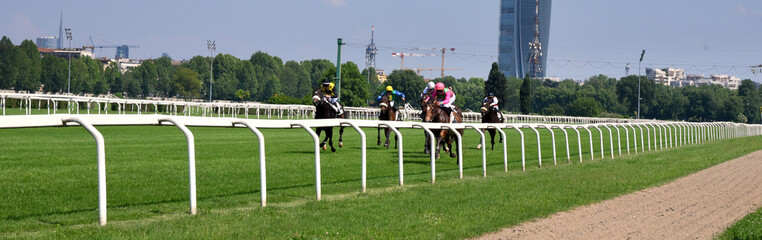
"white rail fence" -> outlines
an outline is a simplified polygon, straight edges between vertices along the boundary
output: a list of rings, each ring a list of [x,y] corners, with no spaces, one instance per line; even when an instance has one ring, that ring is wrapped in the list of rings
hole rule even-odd
[[[67,114],[80,114],[81,109],[86,110],[81,114],[104,114],[108,115],[110,110],[116,114],[125,114],[129,111],[139,115],[146,114],[158,114],[178,116],[227,117],[235,118],[300,119],[313,118],[315,109],[312,105],[288,105],[253,103],[195,102],[149,100],[137,99],[123,99],[60,95],[0,93],[0,106],[2,110],[2,115],[6,115],[7,101],[17,101],[19,109],[26,115],[32,115],[32,110],[36,107],[38,111],[47,110],[46,114],[57,114],[57,109],[65,104]],[[525,115],[503,114],[508,123],[542,123],[565,124],[631,123],[638,122],[653,122],[653,120],[645,120],[605,118]],[[350,119],[360,119],[371,120],[376,119],[380,112],[379,108],[345,107],[345,111]],[[420,110],[408,110],[399,108],[407,120],[420,120]],[[464,122],[481,122],[481,114],[476,112],[463,112]]]
[[[103,137],[94,126],[128,126],[173,125],[179,128],[186,136],[188,148],[190,214],[197,214],[196,198],[195,149],[193,133],[186,126],[223,127],[246,127],[256,135],[259,143],[259,153],[261,186],[261,206],[266,206],[266,171],[265,139],[259,129],[286,129],[301,128],[310,134],[314,141],[316,199],[321,201],[321,184],[320,141],[312,128],[350,126],[359,133],[361,140],[361,191],[366,192],[366,155],[367,147],[365,133],[361,128],[389,127],[398,137],[399,185],[404,185],[403,152],[403,136],[398,129],[422,129],[431,138],[431,146],[436,146],[432,129],[471,129],[479,134],[482,147],[482,176],[486,178],[486,141],[482,129],[496,129],[503,138],[503,153],[504,171],[508,171],[507,139],[504,129],[516,130],[520,136],[522,170],[526,170],[526,142],[523,129],[531,129],[537,137],[538,168],[542,166],[543,158],[540,136],[540,130],[549,131],[552,139],[552,154],[553,164],[557,165],[556,143],[554,129],[560,130],[564,135],[567,164],[573,159],[569,152],[569,144],[568,129],[576,132],[579,157],[579,162],[583,162],[580,129],[585,131],[589,137],[591,160],[595,159],[594,133],[590,130],[598,131],[600,158],[606,157],[602,127],[608,130],[610,158],[615,158],[613,128],[616,130],[617,154],[622,155],[621,128],[625,133],[627,154],[630,154],[630,148],[634,145],[635,153],[658,150],[722,139],[759,135],[762,134],[762,126],[721,122],[713,123],[659,122],[580,124],[549,124],[517,123],[485,124],[481,123],[463,124],[424,123],[418,122],[332,119],[314,120],[266,120],[208,117],[171,116],[150,114],[144,115],[76,115],[60,114],[56,115],[21,115],[0,117],[0,129],[11,128],[48,127],[79,125],[87,129],[94,137],[97,151],[98,176],[99,220],[100,225],[107,224],[106,203],[106,155]],[[463,175],[462,138],[457,133],[457,141],[460,179]],[[436,164],[435,151],[431,151],[431,182],[436,183]],[[633,145],[630,144],[630,129],[633,135]],[[640,148],[638,148],[638,136],[640,136]]]

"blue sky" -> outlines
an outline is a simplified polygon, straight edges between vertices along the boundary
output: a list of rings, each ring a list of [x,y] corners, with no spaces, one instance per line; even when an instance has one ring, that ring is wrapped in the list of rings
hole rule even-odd
[[[491,63],[497,59],[499,0],[454,1],[450,0],[396,0],[378,1],[346,0],[182,1],[95,1],[5,0],[0,11],[0,34],[10,37],[16,45],[24,39],[58,35],[59,11],[64,11],[64,26],[72,29],[74,46],[89,45],[89,36],[93,36],[96,44],[133,44],[141,46],[131,50],[131,57],[155,58],[166,52],[176,60],[187,59],[195,55],[208,55],[206,39],[217,40],[217,51],[246,59],[255,51],[263,51],[287,60],[326,59],[336,61],[336,38],[341,37],[349,44],[342,48],[342,61],[353,61],[361,67],[365,67],[364,48],[370,40],[371,26],[375,26],[376,44],[380,47],[376,66],[389,72],[400,67],[400,59],[391,56],[393,52],[410,52],[410,48],[455,48],[454,54],[446,56],[445,67],[464,69],[445,73],[457,77],[487,77]],[[631,74],[638,73],[637,63],[641,49],[647,49],[642,67],[678,67],[695,74],[727,74],[762,82],[762,74],[752,75],[749,66],[762,64],[762,30],[762,0],[649,0],[627,1],[593,0],[554,0],[553,5],[547,70],[550,77],[582,79],[600,73],[615,77],[623,77],[625,63],[631,63]],[[441,57],[407,57],[404,67],[440,68]],[[113,57],[114,49],[98,49],[95,56]],[[424,78],[438,77],[438,72],[423,71]]]

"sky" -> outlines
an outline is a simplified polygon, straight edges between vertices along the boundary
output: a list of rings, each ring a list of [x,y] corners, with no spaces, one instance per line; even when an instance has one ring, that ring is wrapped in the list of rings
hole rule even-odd
[[[414,49],[456,48],[445,55],[445,68],[455,68],[444,73],[459,78],[487,78],[492,62],[497,61],[500,0],[387,0],[383,1],[351,0],[287,0],[232,1],[164,0],[101,1],[4,0],[0,12],[0,35],[9,36],[15,45],[26,39],[58,35],[59,15],[63,10],[63,27],[72,29],[72,46],[90,45],[91,35],[96,45],[123,44],[140,45],[129,50],[132,58],[156,58],[167,52],[175,60],[189,59],[196,55],[209,55],[206,40],[216,40],[216,52],[247,59],[258,50],[288,60],[328,59],[335,63],[337,56],[337,38],[343,38],[342,62],[352,61],[362,69],[365,65],[365,47],[371,40],[371,27],[375,25],[375,42],[379,49],[376,67],[389,73],[401,67],[400,59],[391,55],[395,52],[431,53]],[[564,79],[569,78],[582,80],[599,73],[618,78],[624,76],[626,62],[631,64],[630,74],[637,74],[641,50],[647,50],[640,68],[644,75],[646,67],[664,68],[673,67],[685,69],[686,74],[726,74],[762,82],[762,73],[752,74],[750,66],[762,65],[762,30],[762,0],[648,0],[626,1],[596,0],[554,0],[552,7],[549,43],[542,43],[548,50],[547,75]],[[405,57],[405,68],[437,69],[441,67],[441,55],[422,57]],[[96,49],[95,57],[113,57],[116,49]],[[424,78],[437,78],[441,72],[423,70]]]

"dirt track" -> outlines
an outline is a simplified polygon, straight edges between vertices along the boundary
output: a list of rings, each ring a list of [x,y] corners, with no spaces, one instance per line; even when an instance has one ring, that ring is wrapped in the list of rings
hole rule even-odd
[[[728,161],[664,185],[621,196],[610,200],[557,214],[483,236],[478,239],[710,239],[724,230],[738,220],[762,206],[762,150],[733,160]]]

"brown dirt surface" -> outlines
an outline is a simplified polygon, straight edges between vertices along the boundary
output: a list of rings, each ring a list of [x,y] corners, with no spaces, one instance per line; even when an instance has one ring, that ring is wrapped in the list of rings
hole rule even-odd
[[[542,219],[538,219],[482,236],[476,239],[710,239],[721,233],[728,227],[748,214],[752,213],[762,206],[762,150],[722,163],[658,187],[651,188],[618,197],[598,203],[577,208],[567,212],[557,213]]]

